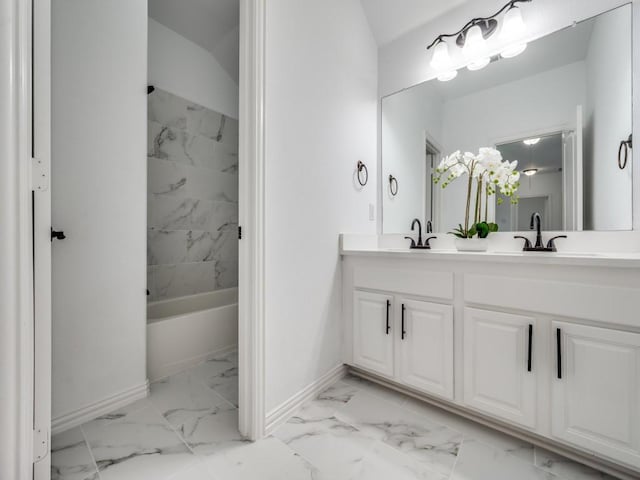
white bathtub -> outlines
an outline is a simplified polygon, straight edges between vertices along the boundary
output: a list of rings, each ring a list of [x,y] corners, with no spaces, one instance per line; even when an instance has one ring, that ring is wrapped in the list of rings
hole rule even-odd
[[[238,332],[238,288],[231,288],[217,291],[149,303],[147,307],[147,373],[149,380],[153,381],[178,372],[203,361],[213,355],[237,348]]]

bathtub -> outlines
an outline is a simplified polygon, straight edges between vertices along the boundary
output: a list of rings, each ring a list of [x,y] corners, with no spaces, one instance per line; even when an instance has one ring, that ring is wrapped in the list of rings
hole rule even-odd
[[[153,381],[181,371],[191,366],[199,363],[214,355],[237,349],[238,331],[238,288],[232,288],[216,291],[147,303],[147,373],[149,380]]]

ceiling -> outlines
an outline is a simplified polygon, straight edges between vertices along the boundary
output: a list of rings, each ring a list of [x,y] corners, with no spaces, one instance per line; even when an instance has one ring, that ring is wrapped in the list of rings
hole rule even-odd
[[[148,0],[149,16],[153,19],[210,52],[233,79],[237,84],[239,75],[239,0]]]
[[[379,46],[384,45],[412,30],[440,16],[450,10],[470,0],[360,0],[373,33]]]
[[[536,145],[528,146],[524,144],[522,140],[500,145],[496,148],[502,153],[503,158],[511,161],[518,160],[518,165],[517,169],[522,172],[527,169],[537,169],[539,173],[548,173],[557,172],[562,168],[563,146],[562,133],[545,136],[542,136],[540,140]]]

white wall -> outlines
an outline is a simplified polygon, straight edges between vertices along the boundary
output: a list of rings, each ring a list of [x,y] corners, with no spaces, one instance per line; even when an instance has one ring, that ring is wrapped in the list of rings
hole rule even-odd
[[[550,133],[575,128],[576,120],[576,106],[584,103],[586,97],[585,62],[577,62],[520,80],[504,84],[445,102],[443,121],[443,134],[444,154],[447,155],[457,150],[477,152],[480,147],[495,146],[498,142],[532,136],[538,133]],[[458,224],[464,216],[466,193],[466,181],[460,179],[441,191],[442,225],[446,229]]]
[[[419,218],[424,226],[426,220],[433,220],[426,211],[426,188],[430,181],[427,178],[427,160],[425,152],[425,139],[428,138],[440,147],[442,143],[442,126],[443,102],[437,91],[429,83],[420,87],[408,90],[399,95],[387,97],[382,100],[381,130],[382,134],[382,157],[384,161],[382,172],[384,225],[384,233],[401,233],[408,232],[413,218]],[[388,180],[390,173],[398,179],[398,192],[396,196],[391,195]]]
[[[341,232],[375,233],[375,222],[369,221],[369,205],[376,202],[376,137],[377,48],[358,0],[281,0],[267,4],[266,21],[266,287],[266,409],[270,411],[341,363],[341,278],[337,235]],[[354,186],[354,173],[358,159],[368,164],[370,177],[368,185],[361,191]]]
[[[599,18],[595,21],[586,62],[587,68],[587,85],[589,102],[585,111],[585,228],[599,230],[632,229],[632,206],[630,202],[619,202],[612,208],[612,198],[621,199],[632,198],[632,160],[626,170],[620,170],[616,165],[618,149],[621,140],[626,140],[632,129],[632,106],[629,100],[632,96],[631,69],[631,21],[629,13],[630,5]]]
[[[238,98],[239,94],[238,85],[223,68],[211,53],[161,24],[150,18],[149,22],[148,75],[150,84],[198,104],[236,119],[238,118]]]
[[[53,225],[66,232],[67,239],[53,244],[53,418],[77,410],[126,390],[145,384],[146,264],[146,92],[147,0],[56,0],[52,5],[52,183]]]

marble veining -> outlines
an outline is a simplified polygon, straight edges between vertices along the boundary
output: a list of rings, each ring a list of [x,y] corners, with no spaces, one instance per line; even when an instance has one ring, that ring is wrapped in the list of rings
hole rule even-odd
[[[351,376],[337,382],[305,404],[286,422],[276,428],[273,435],[254,443],[244,441],[238,431],[237,386],[237,351],[211,358],[188,370],[152,384],[150,397],[52,438],[52,479],[60,480],[344,480],[588,480],[613,478],[588,467],[481,426],[434,407]]]
[[[237,242],[238,210],[238,121],[157,88],[148,98],[148,285],[150,301],[170,298],[237,286],[238,247]]]

